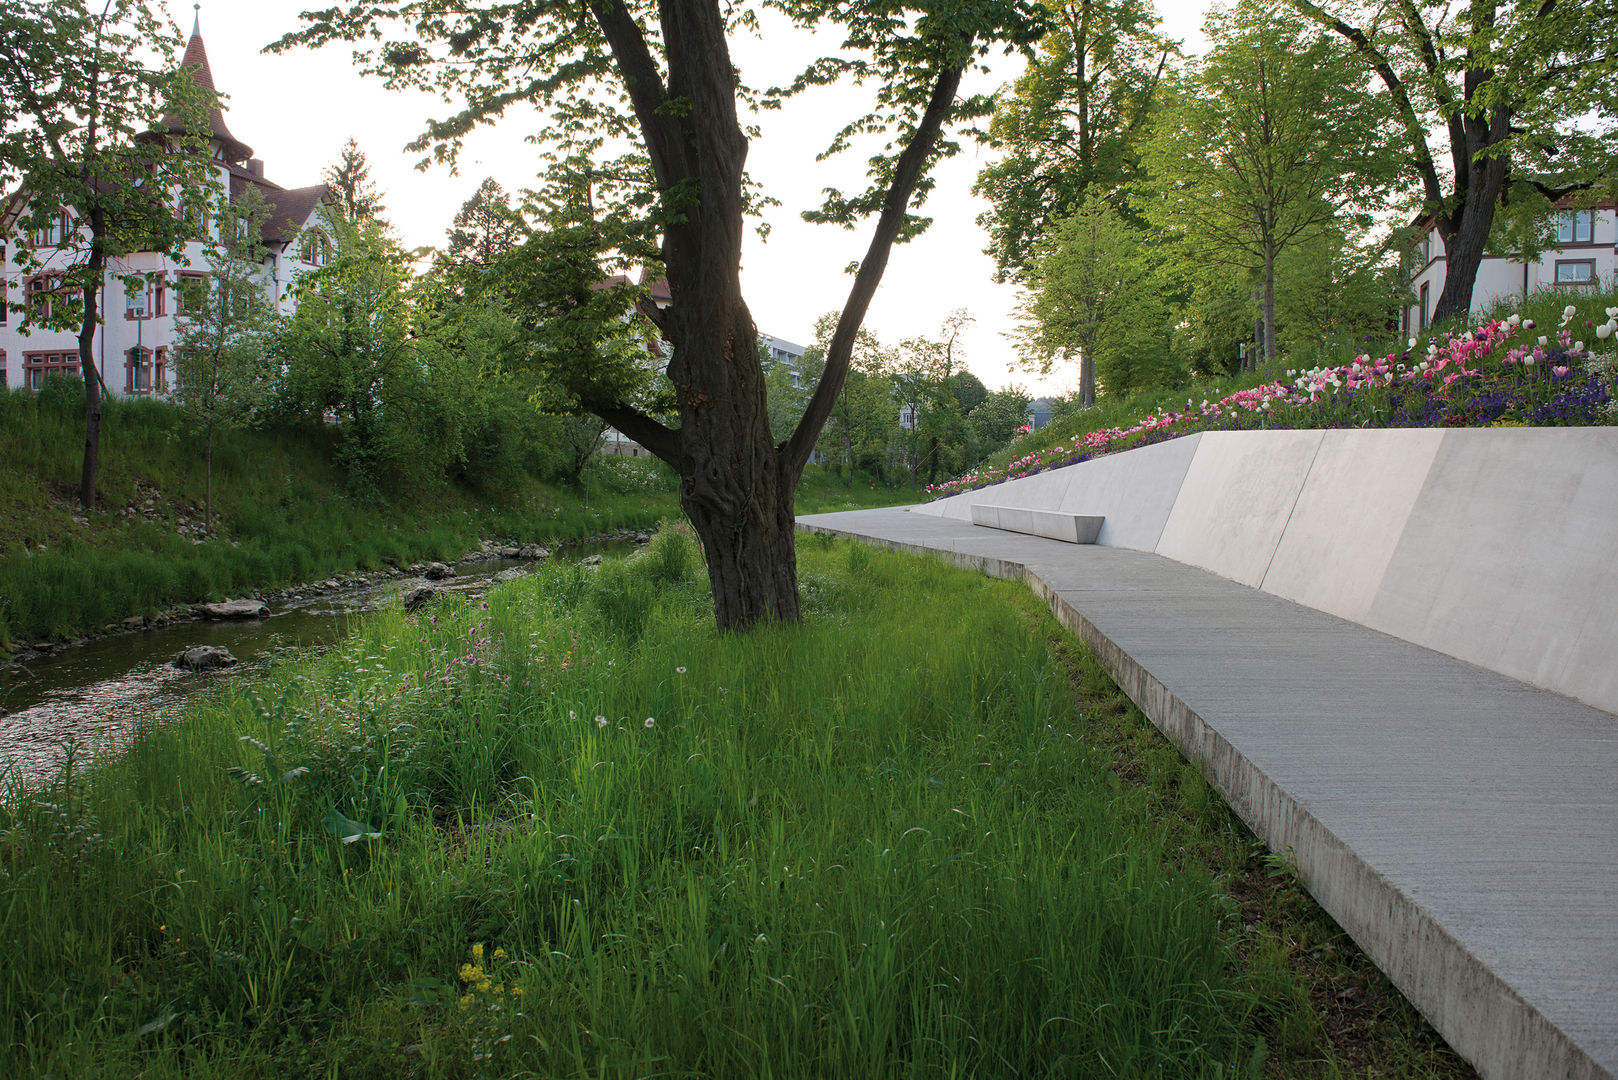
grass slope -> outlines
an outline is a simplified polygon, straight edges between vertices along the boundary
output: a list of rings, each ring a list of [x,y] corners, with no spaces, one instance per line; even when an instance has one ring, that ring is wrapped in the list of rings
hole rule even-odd
[[[666,529],[640,557],[590,570],[559,564],[494,591],[484,605],[451,598],[414,616],[384,612],[326,657],[286,666],[142,732],[126,752],[0,803],[0,928],[10,959],[0,970],[0,1075],[458,1077],[1165,1077],[1465,1075],[1383,986],[1360,991],[1380,1019],[1347,1050],[1308,965],[1346,944],[1288,909],[1303,902],[1281,869],[1250,884],[1253,849],[1197,771],[1166,750],[1026,590],[925,560],[817,538],[801,545],[805,623],[735,635],[715,632],[696,550],[685,531]]]
[[[205,477],[202,449],[174,409],[158,401],[114,399],[105,408],[98,509],[85,514],[75,502],[82,452],[82,391],[63,381],[38,394],[0,392],[0,445],[7,446],[7,468],[0,470],[0,645],[82,635],[134,615],[153,615],[169,607],[289,585],[352,570],[458,557],[482,538],[550,544],[625,528],[645,529],[679,514],[673,472],[650,459],[598,458],[588,466],[585,490],[520,477],[497,490],[474,491],[446,483],[421,486],[386,503],[350,499],[340,470],[331,463],[336,434],[326,426],[222,432],[215,449],[212,534],[203,531]],[[802,513],[916,500],[925,496],[859,485],[849,490],[811,468],[800,491]]]

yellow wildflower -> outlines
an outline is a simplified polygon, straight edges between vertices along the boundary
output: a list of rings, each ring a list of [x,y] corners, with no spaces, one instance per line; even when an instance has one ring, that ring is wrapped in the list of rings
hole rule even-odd
[[[475,943],[471,949],[471,953],[474,959],[480,962],[482,961],[484,952],[484,947],[482,943]]]
[[[485,979],[477,984],[476,989],[480,992],[488,993],[491,988],[491,982]]]
[[[484,973],[481,966],[475,966],[469,963],[463,965],[460,971],[460,979],[464,982],[470,983],[478,981],[484,977]]]
[[[507,952],[502,948],[497,948],[493,954],[493,959],[500,960],[507,958]]]

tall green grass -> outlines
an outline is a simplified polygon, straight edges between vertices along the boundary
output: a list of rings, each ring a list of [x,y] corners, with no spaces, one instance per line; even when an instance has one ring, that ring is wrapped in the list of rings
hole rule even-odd
[[[486,606],[452,599],[411,617],[396,610],[369,620],[342,648],[149,726],[129,748],[34,794],[14,792],[0,810],[0,926],[9,960],[0,970],[0,1075],[885,1077],[890,1076],[1242,1076],[1261,1065],[1254,1022],[1266,1002],[1242,972],[1235,910],[1154,813],[1154,798],[1123,784],[1086,740],[1065,669],[1049,655],[1020,590],[924,560],[813,540],[803,546],[806,622],[737,636],[716,633],[690,536],[669,529],[641,557],[599,571],[559,565],[493,592]]]

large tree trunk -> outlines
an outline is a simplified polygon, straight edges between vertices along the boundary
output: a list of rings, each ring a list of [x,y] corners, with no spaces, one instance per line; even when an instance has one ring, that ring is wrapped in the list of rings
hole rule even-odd
[[[744,629],[761,621],[798,621],[800,614],[794,543],[793,489],[776,467],[761,471],[767,490],[741,491],[742,473],[732,470],[711,482],[706,477],[688,477],[682,488],[681,504],[702,542],[710,582],[717,625],[723,630]]]
[[[1444,286],[1431,316],[1431,323],[1465,322],[1470,314],[1472,296],[1505,175],[1503,164],[1498,165],[1492,159],[1474,165],[1473,180],[1483,189],[1475,193],[1470,192],[1459,212],[1449,217],[1440,217],[1438,229],[1445,246],[1445,275]]]
[[[1467,118],[1461,126],[1465,139],[1461,160],[1468,163],[1464,177],[1456,182],[1463,201],[1453,213],[1438,215],[1437,228],[1445,246],[1445,284],[1431,318],[1433,322],[1465,322],[1469,316],[1476,278],[1510,167],[1508,152],[1485,153],[1509,137],[1510,112],[1496,108],[1487,119]]]
[[[623,0],[586,0],[622,72],[669,216],[661,248],[672,304],[653,318],[674,349],[666,371],[676,395],[680,425],[673,431],[624,402],[589,406],[675,468],[681,477],[681,503],[703,543],[719,628],[742,629],[761,621],[796,621],[799,617],[794,548],[793,495],[802,469],[845,381],[854,338],[904,222],[906,209],[940,126],[952,111],[963,65],[942,71],[912,141],[898,158],[878,226],[828,350],[827,368],[791,438],[778,446],[771,435],[755,325],[740,293],[739,273],[745,215],[741,181],[748,147],[736,111],[736,81],[726,38],[726,17],[715,2],[664,2],[658,5],[667,76],[666,87],[640,27]]]

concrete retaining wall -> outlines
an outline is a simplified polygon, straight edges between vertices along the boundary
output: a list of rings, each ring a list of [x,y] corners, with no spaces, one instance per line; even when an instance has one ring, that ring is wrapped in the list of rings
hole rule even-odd
[[[1098,544],[1151,551],[1618,714],[1618,427],[1207,432],[1044,473],[917,507],[914,511],[970,521],[973,502],[1106,516]]]

